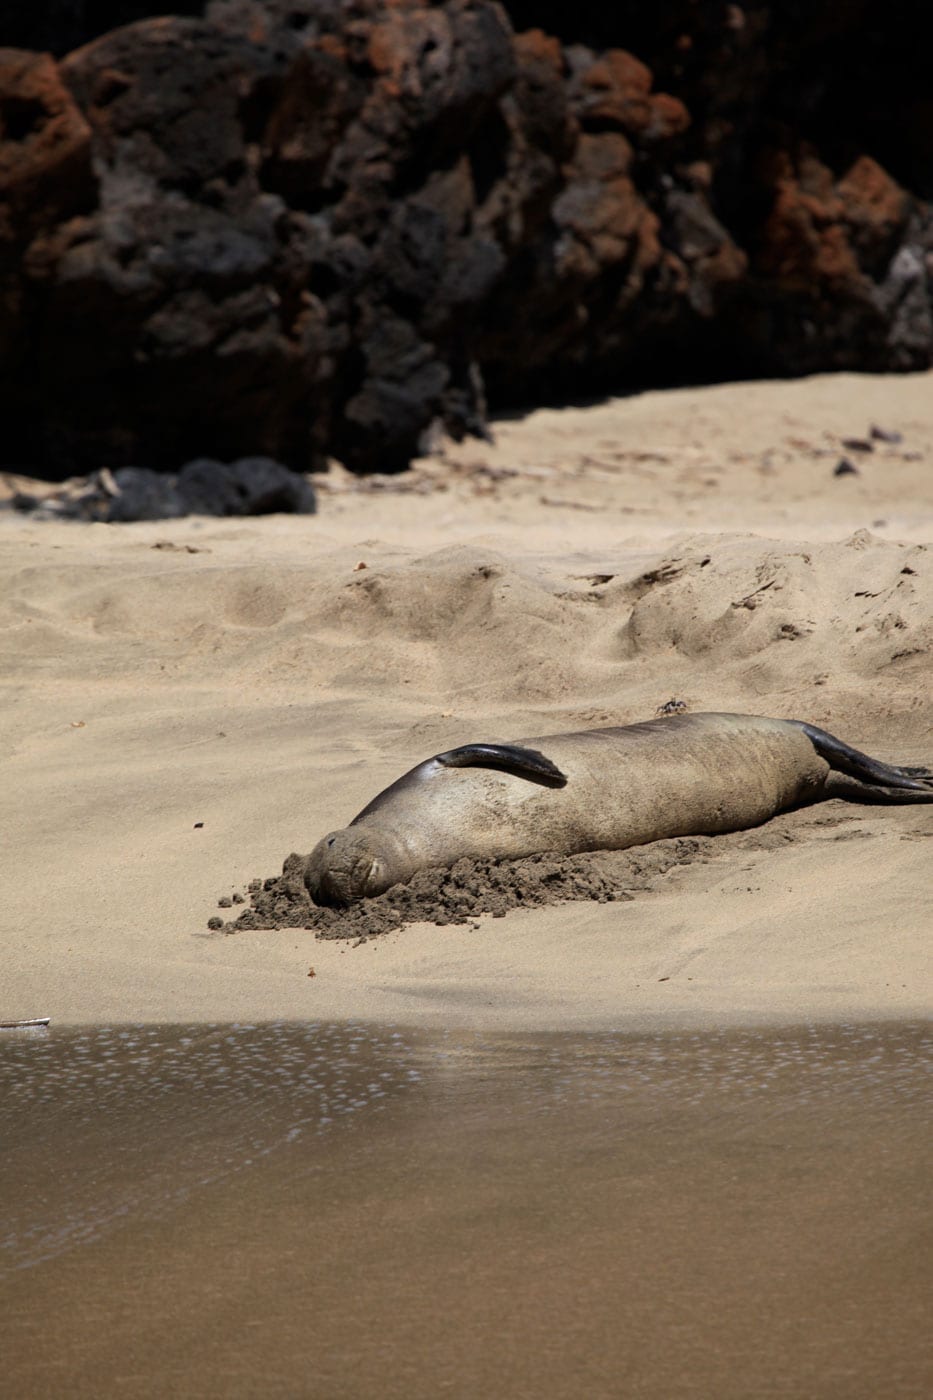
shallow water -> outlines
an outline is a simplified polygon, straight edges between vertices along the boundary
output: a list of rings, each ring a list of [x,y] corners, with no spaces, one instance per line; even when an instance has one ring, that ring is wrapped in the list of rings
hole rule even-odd
[[[926,1312],[933,1272],[928,1234],[931,1032],[917,1025],[644,1035],[435,1036],[356,1024],[159,1027],[0,1033],[0,1293],[3,1393],[81,1396],[302,1397],[705,1397],[926,1397],[933,1382]]]

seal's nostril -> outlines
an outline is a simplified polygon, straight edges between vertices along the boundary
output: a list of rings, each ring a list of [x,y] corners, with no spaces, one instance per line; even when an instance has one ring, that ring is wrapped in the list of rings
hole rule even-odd
[[[328,839],[327,843],[328,847],[333,847],[334,843],[334,838],[332,837]]]

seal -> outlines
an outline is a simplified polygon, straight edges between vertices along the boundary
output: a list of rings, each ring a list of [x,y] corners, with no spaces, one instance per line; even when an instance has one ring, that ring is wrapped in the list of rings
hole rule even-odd
[[[680,714],[626,726],[552,735],[509,743],[472,743],[428,758],[376,796],[345,829],[325,835],[307,859],[303,878],[313,901],[319,905],[342,906],[407,882],[421,869],[450,866],[463,857],[514,859],[549,850],[568,855],[591,850],[616,850],[676,836],[724,833],[759,825],[779,812],[831,798],[868,803],[933,802],[933,773],[922,767],[896,767],[871,758],[807,722],[725,713]]]

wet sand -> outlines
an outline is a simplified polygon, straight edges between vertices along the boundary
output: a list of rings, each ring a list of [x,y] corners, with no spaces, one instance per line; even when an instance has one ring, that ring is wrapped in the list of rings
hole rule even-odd
[[[813,1026],[770,1031],[500,1035],[418,1033],[389,1025],[311,1024],[118,1027],[4,1034],[0,1041],[0,1191],[4,1204],[0,1266],[4,1391],[10,1395],[395,1398],[655,1397],[659,1400],[926,1397],[933,1377],[925,1313],[933,1272],[925,1222],[930,1150],[930,1031],[917,1024]]]

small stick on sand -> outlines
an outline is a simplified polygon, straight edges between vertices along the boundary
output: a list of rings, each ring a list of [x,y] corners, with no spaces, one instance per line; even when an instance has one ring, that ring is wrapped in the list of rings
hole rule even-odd
[[[48,1026],[50,1022],[50,1017],[4,1021],[0,1021],[0,1029],[15,1029]]]

